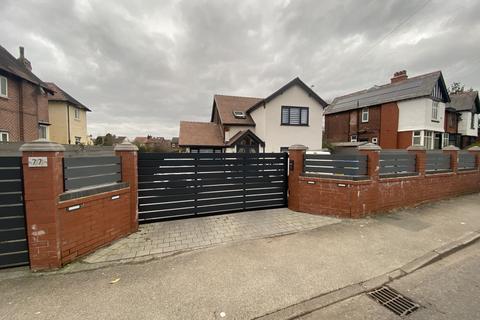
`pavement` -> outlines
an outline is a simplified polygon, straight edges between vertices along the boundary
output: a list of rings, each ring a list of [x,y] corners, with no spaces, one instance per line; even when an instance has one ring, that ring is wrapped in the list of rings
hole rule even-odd
[[[227,242],[201,249],[180,252],[146,261],[139,260],[120,264],[99,264],[77,263],[61,272],[12,278],[0,276],[0,319],[232,319],[252,319],[271,315],[303,302],[359,285],[374,286],[376,279],[384,279],[385,275],[394,275],[398,270],[410,266],[411,273],[426,263],[421,257],[440,258],[451,244],[480,231],[480,194],[474,194],[360,220],[343,220],[316,228],[278,236]],[[88,272],[74,266],[100,266]]]
[[[429,319],[442,320],[458,319],[467,320],[480,320],[480,307],[477,300],[480,295],[480,243],[476,242],[469,247],[455,253],[437,262],[399,279],[393,281],[387,285],[420,305],[420,308],[409,315],[407,319],[416,320],[425,320]],[[302,320],[325,319],[347,319],[351,320],[360,319],[376,319],[393,320],[402,319],[364,294],[361,294],[298,318]]]
[[[282,235],[309,230],[340,222],[338,219],[295,212],[285,208],[276,209],[252,211],[220,215],[199,217],[194,219],[175,220],[141,225],[138,232],[118,241],[112,245],[101,249],[82,260],[86,263],[128,262],[141,260],[137,258],[160,257],[180,252],[228,243]]]

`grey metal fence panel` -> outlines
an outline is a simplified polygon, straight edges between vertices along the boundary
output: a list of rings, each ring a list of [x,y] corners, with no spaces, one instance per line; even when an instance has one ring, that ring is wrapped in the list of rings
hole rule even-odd
[[[23,196],[22,167],[21,157],[16,156],[14,157],[0,157],[0,268],[27,265],[29,262],[28,246],[25,226],[25,217]]]
[[[340,178],[349,179],[366,177],[367,171],[367,156],[359,154],[341,154],[325,155],[305,154],[304,161],[304,174],[309,175],[314,175],[323,176],[331,178]]]
[[[193,216],[203,214],[221,213],[254,209],[282,207],[287,205],[287,165],[288,155],[284,153],[268,153],[246,154],[218,153],[192,154],[140,153],[138,160],[139,183],[138,187],[139,203],[139,221],[143,223],[181,216]]]
[[[121,161],[120,157],[114,156],[107,156],[83,157],[66,157],[63,162],[64,170],[64,187],[65,191],[92,187],[119,182],[121,181]]]
[[[426,157],[426,172],[429,173],[442,172],[446,172],[451,171],[451,158],[449,154],[445,154],[436,152],[427,152]]]
[[[381,152],[379,162],[379,175],[384,177],[389,176],[416,175],[416,159],[415,155],[407,152],[399,151],[394,152]]]
[[[458,170],[472,170],[476,168],[476,159],[475,155],[467,152],[460,152],[458,155]]]

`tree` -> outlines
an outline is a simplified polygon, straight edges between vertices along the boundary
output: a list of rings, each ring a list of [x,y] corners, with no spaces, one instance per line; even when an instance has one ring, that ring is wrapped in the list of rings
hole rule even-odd
[[[449,94],[454,94],[468,92],[472,92],[473,90],[473,88],[465,89],[465,85],[460,82],[453,82],[449,88],[448,89]]]

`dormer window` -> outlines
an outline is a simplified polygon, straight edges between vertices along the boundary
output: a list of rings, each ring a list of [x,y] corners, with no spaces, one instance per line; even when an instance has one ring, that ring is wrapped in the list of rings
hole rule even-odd
[[[233,114],[235,118],[240,119],[245,119],[246,117],[246,115],[244,111],[233,111]]]

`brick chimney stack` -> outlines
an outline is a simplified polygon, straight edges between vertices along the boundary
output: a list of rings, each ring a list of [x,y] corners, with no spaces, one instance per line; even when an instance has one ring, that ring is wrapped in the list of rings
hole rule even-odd
[[[407,71],[405,70],[400,70],[402,71],[395,72],[393,77],[391,78],[391,82],[392,84],[395,83],[408,79]]]
[[[24,52],[24,48],[25,47],[21,46],[19,48],[19,53],[20,55],[18,59],[29,71],[33,71],[32,70],[31,62],[27,59],[25,57]]]

